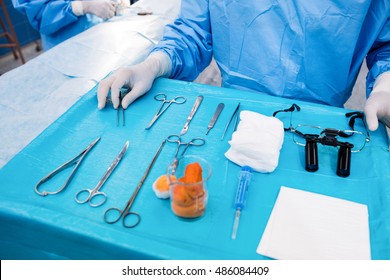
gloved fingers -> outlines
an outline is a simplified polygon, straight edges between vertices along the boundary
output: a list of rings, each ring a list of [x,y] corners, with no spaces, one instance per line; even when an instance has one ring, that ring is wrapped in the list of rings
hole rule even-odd
[[[90,13],[95,15],[103,19],[108,19],[114,16],[115,15],[116,7],[117,3],[110,1],[89,2],[87,2],[83,1],[83,7],[84,13]]]
[[[373,131],[377,130],[379,124],[378,121],[378,106],[376,100],[371,97],[369,98],[368,98],[364,108],[364,112],[366,117],[366,122],[369,130]]]
[[[124,75],[120,75],[116,76],[112,83],[111,88],[111,98],[113,105],[114,108],[117,109],[119,107],[120,103],[119,97],[121,88],[128,83]]]
[[[126,94],[122,101],[122,107],[125,109],[138,98],[143,95],[149,90],[144,87],[145,86],[139,86],[137,83],[128,94]]]
[[[101,81],[98,86],[97,96],[98,102],[98,109],[102,109],[105,107],[108,94],[110,92],[111,86],[116,78],[114,75],[112,75],[107,78]]]
[[[377,114],[378,118],[378,120],[384,124],[388,127],[390,128],[390,112],[387,111],[382,109],[383,110],[379,110]]]
[[[111,11],[107,11],[105,15],[104,14],[101,18],[105,20],[108,19],[109,19],[115,16],[115,10],[113,11],[109,10]]]
[[[113,17],[114,16],[115,16],[117,5],[118,4],[112,1],[110,1],[109,14],[109,18]]]
[[[102,2],[102,4],[100,16],[101,18],[106,19],[112,18],[114,15],[115,17],[116,5],[114,2]]]

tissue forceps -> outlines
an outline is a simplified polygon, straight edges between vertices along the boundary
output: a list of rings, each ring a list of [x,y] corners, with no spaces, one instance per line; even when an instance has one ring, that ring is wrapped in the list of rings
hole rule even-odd
[[[177,96],[174,98],[170,100],[167,100],[167,98],[165,94],[158,94],[154,96],[154,99],[157,101],[162,101],[162,103],[158,110],[147,127],[144,129],[150,129],[151,127],[164,112],[169,108],[171,104],[175,103],[178,104],[182,104],[186,102],[186,98],[182,96]],[[165,107],[166,102],[167,104]]]
[[[165,139],[161,144],[144,174],[141,180],[123,210],[116,207],[113,207],[106,210],[104,214],[104,221],[109,224],[113,224],[120,220],[123,216],[122,222],[123,226],[127,228],[132,228],[136,226],[140,223],[141,219],[140,214],[136,212],[130,211],[133,204],[138,194],[138,193],[152,168],[160,153],[166,142]],[[132,216],[136,219],[134,223],[131,223],[130,219],[127,219]],[[114,216],[114,218],[110,219],[109,216]]]
[[[111,164],[97,184],[94,189],[85,189],[81,190],[76,194],[75,199],[77,203],[82,204],[88,202],[91,207],[98,207],[102,205],[106,202],[107,198],[106,194],[104,192],[100,192],[100,190],[106,181],[118,165],[121,160],[125,154],[127,150],[129,145],[129,141],[127,141],[124,146],[120,152]]]
[[[122,126],[125,126],[125,110],[122,106],[121,104],[124,97],[130,90],[130,88],[124,87],[122,87],[119,91],[119,97],[118,95],[119,103],[118,108],[115,109],[117,113],[116,114],[116,124],[117,128],[119,126],[120,116],[121,115],[120,112],[122,112]],[[114,104],[111,97],[107,97],[106,100],[106,102]]]
[[[59,193],[65,189],[71,181],[77,170],[85,157],[88,153],[95,145],[100,139],[100,137],[99,137],[93,141],[79,154],[54,170],[44,177],[37,183],[35,187],[35,191],[38,195],[45,196],[50,195],[54,195]],[[65,182],[57,191],[43,191],[41,192],[38,190],[39,186],[46,182],[60,172],[72,165],[76,165],[75,166]]]
[[[205,139],[197,137],[192,139],[188,142],[182,142],[181,137],[178,135],[171,135],[167,137],[166,140],[171,143],[177,143],[177,147],[174,156],[174,160],[172,164],[173,167],[176,168],[178,163],[178,161],[179,151],[181,146],[185,146],[180,156],[183,156],[188,148],[191,146],[202,146],[206,143]]]
[[[119,94],[119,105],[117,109],[116,124],[117,128],[119,126],[120,112],[121,110],[122,114],[122,126],[125,126],[125,110],[122,106],[122,101],[126,93],[127,93],[131,90],[128,88],[123,87],[123,88],[120,89]]]
[[[238,122],[239,115],[238,112],[240,107],[240,103],[238,103],[238,104],[229,120],[225,127],[223,134],[221,138],[221,140],[223,140],[228,129],[230,124],[234,117],[233,133],[236,130]]]

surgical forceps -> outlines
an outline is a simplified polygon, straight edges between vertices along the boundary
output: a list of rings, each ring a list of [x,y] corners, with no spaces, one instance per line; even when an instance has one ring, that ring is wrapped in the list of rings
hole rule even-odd
[[[162,101],[162,103],[157,112],[149,124],[145,129],[150,129],[151,127],[156,121],[169,107],[172,103],[181,104],[185,103],[186,102],[186,98],[182,96],[178,96],[170,100],[167,100],[167,98],[165,94],[158,94],[154,96],[154,99],[158,101]],[[166,105],[164,109],[164,106],[167,102],[167,107]]]
[[[118,95],[119,101],[119,103],[118,108],[115,109],[117,113],[116,114],[116,125],[118,128],[119,124],[120,116],[120,112],[122,112],[122,126],[125,126],[125,110],[122,106],[121,104],[124,97],[130,90],[130,88],[124,87],[122,87],[119,91],[119,97]],[[111,97],[107,97],[106,100],[106,102],[114,104]]]
[[[238,121],[239,117],[239,113],[238,112],[240,107],[240,103],[239,102],[235,109],[233,113],[225,127],[223,134],[221,138],[221,142],[223,140],[231,122],[233,119],[234,117],[233,133],[237,128]]]
[[[95,145],[100,139],[100,137],[99,137],[93,141],[79,154],[54,170],[44,177],[37,183],[35,187],[35,191],[37,194],[42,196],[53,195],[57,194],[64,190],[71,181],[76,172],[80,165],[83,160],[88,153]],[[38,189],[40,185],[46,182],[60,172],[72,165],[76,165],[64,184],[61,188],[56,191],[44,191],[40,192]]]
[[[124,87],[120,89],[119,94],[119,105],[117,109],[116,124],[117,128],[119,126],[120,112],[121,110],[122,114],[122,126],[125,126],[125,110],[122,106],[122,101],[124,97],[130,90],[129,88]]]
[[[127,141],[122,149],[115,159],[111,164],[103,176],[99,181],[95,188],[91,189],[84,189],[78,192],[75,197],[75,201],[80,204],[84,204],[84,203],[88,202],[90,206],[94,207],[98,207],[105,203],[107,199],[106,193],[99,191],[117,166],[125,154],[127,150],[129,145],[129,141]]]
[[[152,168],[160,153],[166,142],[165,139],[161,144],[159,148],[148,167],[143,176],[137,187],[130,198],[123,210],[115,207],[110,208],[105,211],[104,217],[104,221],[109,224],[117,223],[123,216],[122,222],[123,226],[127,228],[132,228],[138,225],[141,220],[141,216],[136,212],[130,211],[131,208],[138,194],[138,193]],[[130,216],[134,216],[136,220],[132,224],[131,221],[126,222]],[[110,219],[109,216],[113,216],[115,218]]]
[[[205,139],[201,138],[194,138],[192,139],[188,142],[182,142],[181,137],[178,135],[171,135],[167,137],[166,140],[171,143],[177,143],[177,146],[174,157],[174,160],[171,166],[173,167],[173,169],[174,171],[177,167],[178,163],[179,151],[181,146],[185,146],[180,156],[183,156],[188,148],[191,146],[203,146],[205,143]]]

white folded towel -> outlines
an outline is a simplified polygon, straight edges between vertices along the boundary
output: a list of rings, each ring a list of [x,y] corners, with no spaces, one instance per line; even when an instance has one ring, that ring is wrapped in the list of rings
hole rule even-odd
[[[226,157],[233,162],[241,166],[249,166],[256,171],[266,173],[273,172],[278,164],[280,150],[282,146],[284,137],[284,132],[283,123],[278,119],[274,117],[270,117],[251,111],[242,111],[240,114],[240,121],[236,131],[232,134],[232,139],[229,143],[231,147],[229,149],[225,154]]]

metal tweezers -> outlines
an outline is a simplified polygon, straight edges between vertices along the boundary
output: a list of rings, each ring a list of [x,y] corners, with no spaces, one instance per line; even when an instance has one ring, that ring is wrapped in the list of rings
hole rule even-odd
[[[221,139],[222,140],[224,139],[225,135],[230,124],[233,119],[234,118],[235,118],[233,131],[235,131],[237,127],[239,115],[238,112],[240,107],[240,103],[238,103],[238,104],[229,120],[225,128],[222,136]]]
[[[127,88],[121,88],[119,94],[119,105],[117,109],[116,124],[117,128],[119,125],[120,115],[120,111],[122,111],[122,126],[125,126],[125,110],[122,106],[122,101],[124,97],[130,90]]]

